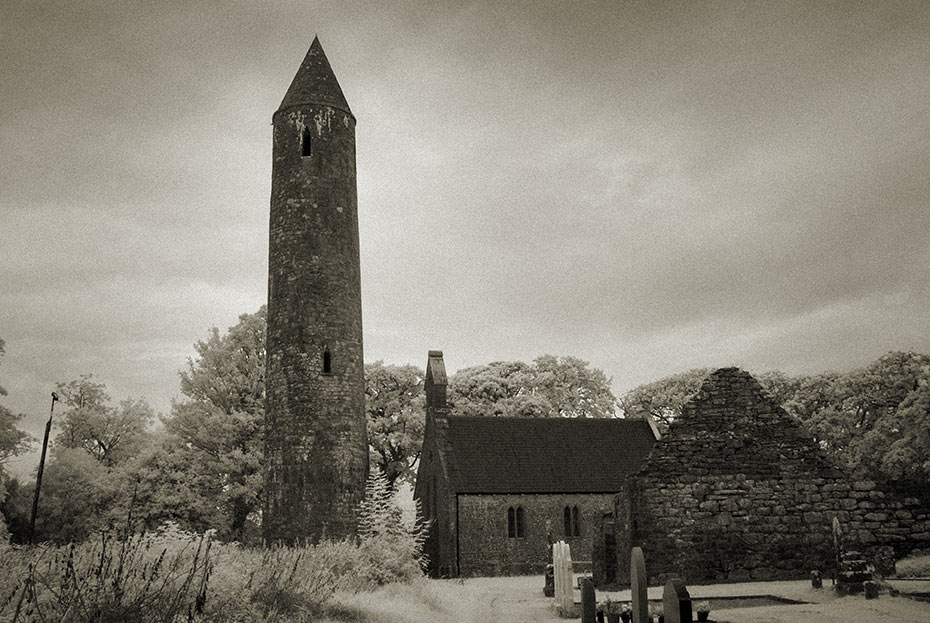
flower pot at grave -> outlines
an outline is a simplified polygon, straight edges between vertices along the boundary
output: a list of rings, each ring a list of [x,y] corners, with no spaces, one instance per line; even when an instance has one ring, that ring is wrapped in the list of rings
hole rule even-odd
[[[612,613],[608,612],[606,616],[607,616],[607,623],[619,623],[623,615],[619,613]],[[625,621],[629,621],[629,617],[623,620]]]
[[[704,622],[708,621],[709,617],[709,612],[707,611],[698,611],[697,614],[697,621],[702,622]]]

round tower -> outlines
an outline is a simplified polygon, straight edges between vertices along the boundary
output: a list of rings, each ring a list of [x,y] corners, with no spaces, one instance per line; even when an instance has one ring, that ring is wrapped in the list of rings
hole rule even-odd
[[[368,452],[365,409],[355,151],[355,119],[316,37],[273,119],[273,158],[270,224],[267,344],[263,537],[269,543],[317,542],[322,536],[339,538],[356,533],[355,507],[362,498],[368,470]]]

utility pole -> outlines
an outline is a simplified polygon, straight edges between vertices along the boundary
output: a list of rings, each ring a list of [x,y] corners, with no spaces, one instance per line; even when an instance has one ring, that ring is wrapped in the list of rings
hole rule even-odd
[[[37,475],[35,490],[30,522],[29,541],[31,545],[34,540],[34,531],[40,491],[44,468],[54,409],[55,404],[59,399],[57,393],[51,392],[51,403],[50,416],[46,424],[42,449]]]

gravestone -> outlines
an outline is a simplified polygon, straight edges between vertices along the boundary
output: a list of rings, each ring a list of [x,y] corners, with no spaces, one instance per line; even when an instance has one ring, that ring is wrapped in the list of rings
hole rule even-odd
[[[835,561],[838,569],[842,558],[843,548],[843,532],[841,524],[838,518],[834,517],[832,521],[832,531],[834,551]]]
[[[555,592],[554,585],[554,567],[551,563],[546,566],[544,577],[544,596],[549,597],[554,597]]]
[[[875,568],[875,572],[882,577],[888,577],[895,574],[895,564],[896,558],[893,546],[886,545],[878,547],[873,550],[870,558]]]
[[[553,544],[553,557],[554,595],[557,607],[561,614],[568,615],[573,611],[572,576],[572,567],[570,549],[569,545],[563,541]]]
[[[842,553],[838,571],[835,589],[838,594],[845,595],[861,593],[864,589],[864,584],[872,579],[872,575],[868,568],[868,564],[859,551],[846,551]]]
[[[596,623],[596,614],[597,608],[595,590],[593,583],[589,578],[584,578],[581,583],[581,587],[582,623]]]
[[[647,579],[643,552],[640,547],[633,547],[631,555],[631,569],[630,573],[631,583],[632,615],[632,623],[648,623],[649,619],[647,585]]]
[[[666,584],[663,594],[663,607],[664,623],[692,623],[692,602],[683,580],[678,578],[670,578]]]

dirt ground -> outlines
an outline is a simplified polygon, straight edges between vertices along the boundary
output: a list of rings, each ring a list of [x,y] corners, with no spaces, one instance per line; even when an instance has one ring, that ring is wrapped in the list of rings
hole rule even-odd
[[[411,621],[441,620],[447,623],[523,623],[564,623],[567,619],[558,617],[553,599],[542,596],[542,577],[478,578],[463,580],[431,580],[416,596],[395,594],[390,612],[372,620]],[[836,597],[828,582],[824,589],[813,590],[808,581],[762,582],[688,587],[693,601],[713,597],[761,595],[771,595],[810,603],[729,609],[711,612],[711,620],[720,623],[795,623],[802,622],[847,623],[851,621],[867,621],[871,623],[930,623],[930,604],[884,593],[876,600],[867,600],[862,596]],[[891,585],[907,591],[930,591],[930,582],[892,582]],[[629,600],[629,591],[597,594],[599,601],[609,595],[613,599]],[[412,599],[429,605],[429,612],[412,604],[407,609],[401,604]],[[650,599],[661,598],[662,588],[649,588]],[[372,601],[386,606],[383,596]],[[367,607],[362,607],[368,614],[377,615]]]

